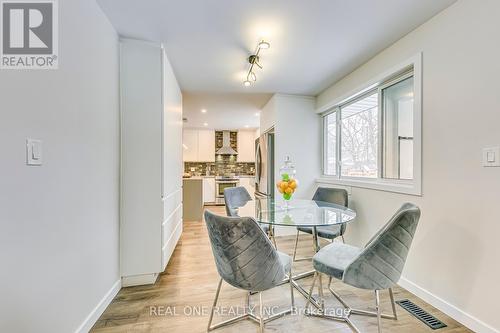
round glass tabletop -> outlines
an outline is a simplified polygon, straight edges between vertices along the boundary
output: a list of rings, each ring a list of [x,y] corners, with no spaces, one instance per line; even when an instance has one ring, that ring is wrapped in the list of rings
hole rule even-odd
[[[258,199],[249,201],[243,206],[238,209],[238,215],[241,217],[253,217],[256,221],[260,223],[284,226],[305,227],[313,227],[326,226],[346,223],[351,221],[356,217],[356,213],[351,209],[335,204],[319,201],[297,199],[293,199],[286,209],[282,200],[278,200],[268,198],[264,199]]]

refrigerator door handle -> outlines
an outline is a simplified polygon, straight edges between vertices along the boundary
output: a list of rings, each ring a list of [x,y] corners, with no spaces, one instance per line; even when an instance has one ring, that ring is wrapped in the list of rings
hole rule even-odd
[[[257,185],[260,181],[261,177],[261,155],[260,142],[257,143],[255,160],[256,162],[256,167],[255,182]]]

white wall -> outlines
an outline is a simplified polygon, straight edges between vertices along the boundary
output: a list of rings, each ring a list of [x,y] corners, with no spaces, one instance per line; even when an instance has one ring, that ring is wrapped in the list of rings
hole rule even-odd
[[[352,188],[352,205],[358,213],[358,219],[347,228],[347,241],[361,245],[379,229],[402,203],[408,201],[416,203],[422,210],[422,216],[403,276],[403,285],[478,332],[499,332],[500,318],[497,314],[498,307],[500,266],[498,262],[500,225],[500,213],[498,206],[500,195],[500,168],[482,168],[481,163],[481,151],[483,147],[500,145],[500,100],[498,79],[500,75],[500,45],[498,41],[500,2],[493,0],[477,1],[461,0],[391,46],[355,71],[319,95],[316,102],[318,108],[359,86],[366,81],[419,52],[423,52],[423,196],[419,197],[356,188]]]
[[[318,116],[312,112],[315,102],[314,98],[304,96],[284,95],[274,95],[276,106],[275,141],[275,180],[279,180],[279,169],[284,163],[286,156],[289,156],[296,169],[299,186],[294,196],[296,198],[312,198],[315,188],[315,181],[321,169],[320,161],[321,143],[321,122]],[[275,196],[281,196],[275,186]]]
[[[60,57],[58,70],[18,71],[0,71],[0,263],[0,332],[75,332],[111,288],[119,281],[118,208],[119,165],[118,90],[118,41],[117,34],[93,0],[59,0],[60,25],[59,38]],[[26,167],[25,141],[27,137],[43,139],[44,164],[39,167]]]
[[[260,114],[260,131],[259,129],[260,134],[262,134],[267,131],[275,125],[276,121],[276,110],[275,112],[276,105],[276,101],[275,94],[266,104],[262,109],[261,113]]]

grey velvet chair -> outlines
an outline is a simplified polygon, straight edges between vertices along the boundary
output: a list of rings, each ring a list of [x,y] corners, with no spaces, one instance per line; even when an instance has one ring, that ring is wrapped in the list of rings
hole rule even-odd
[[[397,320],[397,316],[392,287],[399,281],[420,217],[420,209],[413,204],[407,203],[401,207],[384,227],[377,232],[364,248],[358,248],[350,245],[339,243],[332,243],[321,249],[313,258],[313,265],[316,270],[306,306],[307,309],[317,277],[319,281],[319,297],[323,300],[323,288],[321,274],[338,279],[351,286],[362,289],[375,291],[375,298],[376,312],[354,309],[347,305],[345,301],[329,285],[328,289],[342,304],[348,311],[347,317],[337,317],[320,313],[310,315],[326,318],[346,321],[355,332],[360,332],[349,319],[350,314],[377,316],[378,332],[382,331],[381,319],[384,318]],[[391,302],[393,315],[382,314],[380,306],[380,290],[388,290]]]
[[[244,206],[247,202],[252,200],[252,198],[246,189],[241,186],[224,189],[224,197],[226,212],[227,216],[235,217],[238,216],[238,208]],[[277,248],[276,243],[274,236],[273,229],[266,224],[259,224],[262,229],[273,241],[275,248]]]
[[[215,215],[209,211],[205,211],[205,219],[217,270],[220,277],[208,324],[208,331],[237,322],[244,319],[250,319],[260,324],[260,332],[263,332],[265,322],[271,321],[291,312],[294,306],[294,300],[292,280],[292,261],[290,256],[276,251],[270,241],[257,222],[252,217],[226,217]],[[247,310],[245,314],[222,322],[212,326],[212,322],[223,280],[234,287],[248,291],[247,296]],[[283,284],[285,277],[289,280],[292,308],[267,318],[263,318],[262,292]],[[250,292],[259,292],[259,305],[260,315],[258,316],[253,313],[250,306]]]
[[[346,207],[348,206],[348,194],[345,189],[329,188],[319,187],[315,193],[312,200],[323,202],[332,203]],[[316,228],[317,236],[323,238],[333,241],[336,237],[340,237],[344,243],[344,235],[346,228],[346,224],[338,225],[319,227]],[[309,227],[298,227],[295,242],[293,257],[293,261],[308,260],[312,258],[308,258],[296,259],[297,248],[299,237],[299,233],[302,232],[313,235],[313,228]],[[315,247],[313,237],[313,248]]]

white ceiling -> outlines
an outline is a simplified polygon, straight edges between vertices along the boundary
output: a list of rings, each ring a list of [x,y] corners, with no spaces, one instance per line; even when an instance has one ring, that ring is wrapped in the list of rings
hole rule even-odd
[[[228,93],[185,93],[183,95],[183,117],[188,119],[183,127],[200,128],[208,128],[222,130],[246,129],[257,129],[260,125],[260,110],[270,98],[272,94]],[[206,114],[201,112],[202,109],[206,110]],[[203,126],[206,122],[207,126]]]
[[[235,0],[97,0],[121,36],[165,42],[168,55],[183,91],[196,92],[218,92],[287,93],[315,95],[454,2],[455,0],[294,0],[255,0],[251,1]],[[241,85],[248,65],[246,59],[261,38],[266,38],[271,44],[271,48],[262,53],[261,62],[265,68],[257,72],[258,80],[254,86],[247,88]]]

